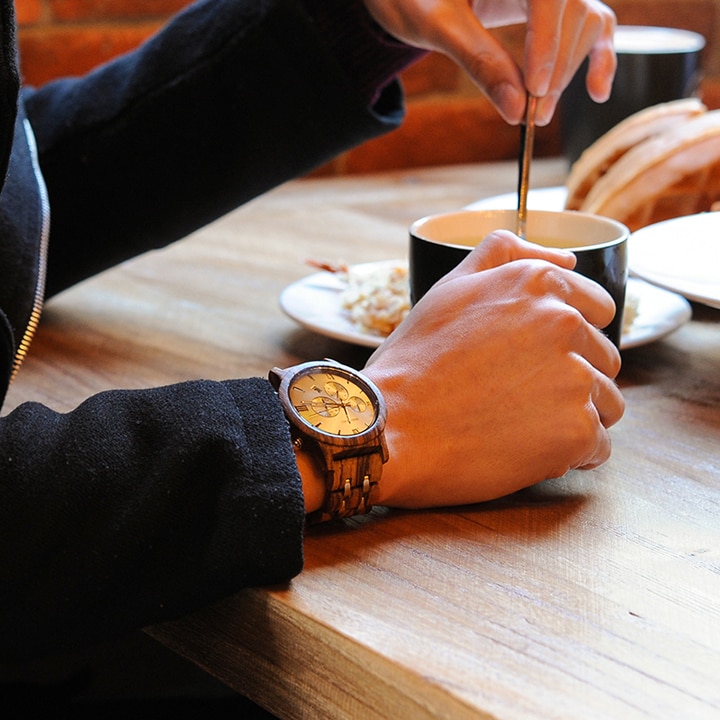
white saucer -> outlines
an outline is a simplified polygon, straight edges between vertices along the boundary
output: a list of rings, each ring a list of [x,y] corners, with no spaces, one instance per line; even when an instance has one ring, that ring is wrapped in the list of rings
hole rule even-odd
[[[383,337],[358,330],[349,320],[340,305],[340,296],[344,288],[343,281],[329,272],[318,272],[287,286],[280,296],[280,306],[287,315],[302,326],[321,335],[361,346],[376,348],[384,341]],[[621,338],[621,349],[628,349],[656,341],[686,323],[691,318],[691,308],[685,298],[636,278],[630,278],[628,285],[628,297],[637,297],[637,314],[630,328]],[[386,263],[365,263],[362,267],[367,268]]]
[[[641,228],[632,234],[629,244],[629,268],[633,274],[661,287],[677,292],[689,299],[716,308],[720,308],[720,212],[709,212],[676,218]]]
[[[627,298],[637,298],[637,313],[631,325],[622,335],[620,346],[622,350],[633,348],[653,342],[674,331],[690,320],[692,312],[689,302],[683,297],[673,292],[657,287],[638,278],[628,278]]]
[[[567,191],[564,185],[544,188],[530,189],[527,196],[527,209],[558,211],[563,210],[567,196]],[[511,192],[486,198],[472,203],[466,207],[473,210],[490,209],[516,209],[518,201],[517,192]]]

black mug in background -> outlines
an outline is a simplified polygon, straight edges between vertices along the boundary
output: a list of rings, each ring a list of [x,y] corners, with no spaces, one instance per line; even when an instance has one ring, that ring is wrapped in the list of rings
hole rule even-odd
[[[582,65],[565,91],[559,103],[559,115],[563,154],[570,164],[575,162],[584,150],[602,135],[627,117],[642,109],[656,104],[693,96],[698,90],[701,68],[701,52],[706,44],[703,36],[693,32],[674,28],[643,26],[618,26],[614,35],[618,65],[611,96],[606,103],[595,103],[586,92],[587,59]]]

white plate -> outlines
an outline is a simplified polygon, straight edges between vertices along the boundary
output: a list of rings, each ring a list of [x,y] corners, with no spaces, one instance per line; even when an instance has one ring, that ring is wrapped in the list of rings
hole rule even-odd
[[[340,304],[340,297],[345,286],[342,280],[331,272],[321,271],[300,280],[285,288],[280,297],[280,306],[287,315],[301,325],[322,335],[366,347],[378,347],[385,338],[359,330],[352,324],[343,311]],[[368,272],[385,264],[399,264],[397,260],[354,265],[352,269],[361,270],[367,268]]]
[[[280,295],[280,306],[288,316],[304,327],[325,336],[358,345],[375,348],[383,342],[383,337],[360,331],[348,320],[340,305],[340,296],[344,286],[342,281],[330,272],[318,272],[289,285]],[[628,286],[628,297],[637,297],[637,314],[628,332],[624,333],[621,340],[621,349],[627,349],[646,344],[659,339],[686,323],[691,318],[691,307],[683,297],[635,278],[630,278]],[[360,267],[368,269],[386,263],[367,263]],[[388,261],[395,265],[398,261]]]
[[[563,210],[567,196],[567,189],[563,186],[532,189],[528,190],[527,205],[528,209],[557,211]],[[516,209],[518,200],[517,192],[510,192],[477,201],[468,205],[468,209],[476,210],[485,209]]]
[[[653,342],[677,329],[690,320],[692,313],[691,306],[685,298],[675,293],[655,286],[640,279],[631,277],[628,281],[627,292],[627,299],[635,298],[637,302],[637,313],[631,325],[621,338],[621,349],[628,349]]]
[[[709,212],[676,218],[641,228],[632,234],[629,245],[629,268],[633,274],[659,286],[679,293],[687,298],[720,309],[720,212]]]

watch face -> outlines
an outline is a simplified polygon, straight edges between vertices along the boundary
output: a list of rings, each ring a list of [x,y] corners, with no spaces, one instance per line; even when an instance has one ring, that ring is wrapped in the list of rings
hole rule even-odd
[[[300,372],[293,377],[288,387],[289,400],[301,420],[310,427],[326,435],[341,436],[352,436],[366,431],[375,423],[377,416],[376,405],[372,391],[359,379],[353,375],[342,370],[328,367],[316,367]]]

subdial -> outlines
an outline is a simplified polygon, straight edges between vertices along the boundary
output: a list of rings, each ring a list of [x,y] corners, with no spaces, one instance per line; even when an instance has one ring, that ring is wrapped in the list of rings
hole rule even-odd
[[[347,400],[349,395],[347,388],[343,385],[335,381],[326,381],[324,388],[328,396],[332,397],[336,397],[343,402]]]
[[[366,400],[361,397],[357,396],[351,396],[347,402],[347,406],[355,412],[361,414],[365,412],[368,406]]]
[[[323,396],[317,396],[311,400],[311,408],[316,414],[327,417],[333,417],[337,415],[342,405],[336,401],[329,397]]]

